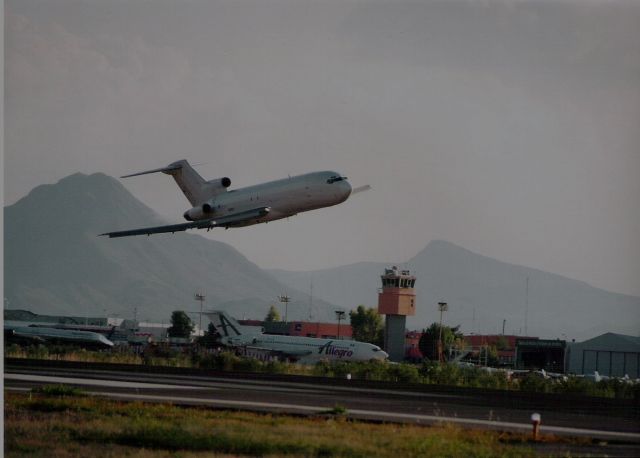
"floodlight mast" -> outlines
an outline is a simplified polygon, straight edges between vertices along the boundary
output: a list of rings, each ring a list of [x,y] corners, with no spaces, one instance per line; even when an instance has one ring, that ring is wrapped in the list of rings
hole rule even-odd
[[[199,328],[202,333],[202,325],[203,305],[204,301],[206,297],[204,294],[199,293],[195,293],[194,298],[196,300],[200,302],[199,323]]]
[[[438,341],[438,361],[443,363],[443,353],[442,330],[442,324],[443,312],[448,310],[448,304],[445,302],[438,302],[438,308],[440,312],[439,338]]]
[[[288,318],[287,320],[288,312],[288,304],[291,300],[291,298],[285,294],[286,295],[282,295],[278,296],[279,301],[284,304],[285,304],[285,323],[288,323]]]
[[[342,319],[343,319],[346,312],[341,310],[336,310],[335,313],[337,317],[338,322],[337,339],[340,340],[340,323]]]

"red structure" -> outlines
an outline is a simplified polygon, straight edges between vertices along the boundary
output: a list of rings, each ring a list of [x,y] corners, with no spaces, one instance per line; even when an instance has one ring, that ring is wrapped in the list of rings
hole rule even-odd
[[[419,342],[421,337],[423,333],[420,331],[410,331],[405,334],[405,359],[411,361],[418,362],[422,360],[423,356],[419,348]]]
[[[338,324],[332,323],[306,322],[291,322],[289,325],[289,335],[294,336],[299,336],[323,338],[337,338],[339,333],[340,338],[348,339],[352,339],[352,328],[350,324],[340,323],[338,333]]]
[[[498,335],[468,335],[464,336],[466,346],[471,347],[474,355],[479,353],[483,347],[496,347],[499,364],[512,366],[515,362],[516,350],[516,339],[523,338],[520,336],[496,334]],[[535,337],[531,337],[530,339],[538,339]]]
[[[329,338],[336,339],[338,338],[348,340],[352,339],[352,328],[350,324],[341,323],[339,326],[335,323],[307,322],[297,321],[287,322],[265,322],[257,320],[239,320],[240,324],[247,326],[262,326],[266,334],[297,336],[320,338]]]
[[[391,269],[385,269],[385,275],[381,276],[382,284],[382,288],[379,293],[378,302],[378,313],[382,315],[392,315],[411,316],[415,315],[415,300],[416,294],[414,289],[416,277],[411,275],[408,270],[399,270],[395,266]]]

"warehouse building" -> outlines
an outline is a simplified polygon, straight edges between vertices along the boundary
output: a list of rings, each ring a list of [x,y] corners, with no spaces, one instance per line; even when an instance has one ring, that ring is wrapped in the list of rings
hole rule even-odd
[[[592,339],[579,343],[570,344],[568,351],[568,372],[575,374],[592,374],[597,371],[601,375],[620,377],[627,375],[631,378],[640,378],[640,337],[611,333],[606,333]]]

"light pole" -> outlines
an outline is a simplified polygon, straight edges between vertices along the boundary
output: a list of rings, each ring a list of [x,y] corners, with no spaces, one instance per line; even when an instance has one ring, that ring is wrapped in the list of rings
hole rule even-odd
[[[200,309],[199,316],[200,314],[199,321],[199,327],[201,333],[202,331],[202,324],[203,304],[206,297],[204,294],[196,293],[195,292],[194,299],[200,302]]]
[[[291,300],[291,298],[289,296],[285,295],[280,295],[282,296],[278,296],[279,301],[284,304],[285,304],[285,323],[288,323],[287,314],[288,316],[288,304]]]
[[[336,309],[335,313],[337,317],[338,321],[338,326],[337,339],[340,340],[340,323],[343,318],[345,314],[345,311],[337,310]]]
[[[439,301],[438,306],[440,313],[439,337],[438,342],[438,358],[439,362],[443,362],[443,354],[442,331],[442,322],[443,312],[448,310],[448,304],[445,302],[440,302]]]

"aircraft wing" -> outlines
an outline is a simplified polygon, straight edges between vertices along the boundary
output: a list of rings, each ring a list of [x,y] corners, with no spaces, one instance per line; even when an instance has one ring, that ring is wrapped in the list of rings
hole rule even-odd
[[[190,229],[211,229],[215,227],[224,227],[244,222],[249,220],[263,217],[269,213],[271,207],[261,207],[255,209],[224,216],[218,218],[214,218],[191,222],[143,228],[128,230],[111,232],[100,234],[100,236],[107,236],[110,238],[114,238],[141,235],[149,235],[159,233],[173,233],[183,231]]]
[[[268,347],[254,346],[252,347],[257,349],[271,351],[286,357],[289,357],[297,360],[298,359],[311,355],[314,352],[310,350],[280,350]]]

